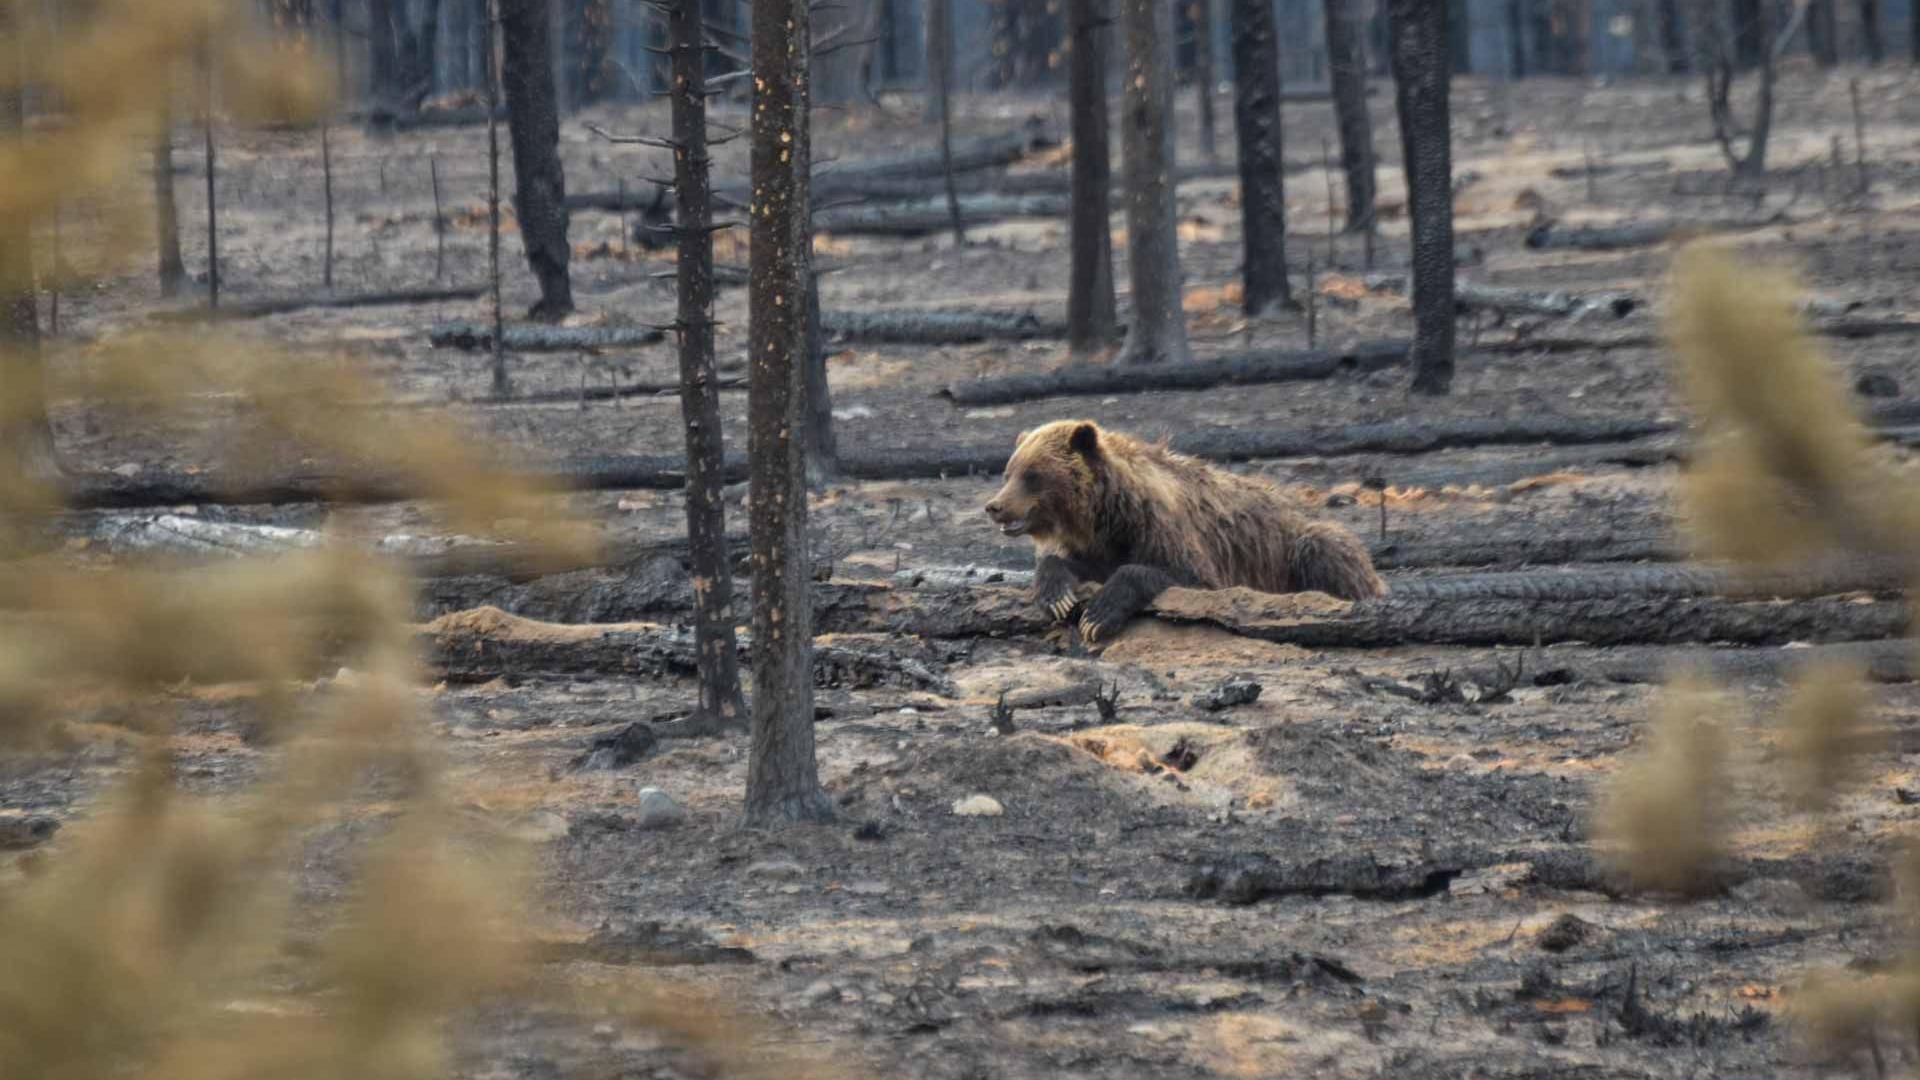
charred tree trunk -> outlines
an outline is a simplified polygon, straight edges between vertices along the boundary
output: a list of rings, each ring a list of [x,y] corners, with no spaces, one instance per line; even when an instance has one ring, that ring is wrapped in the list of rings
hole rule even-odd
[[[1882,12],[1879,0],[1859,0],[1859,20],[1861,25],[1863,50],[1869,63],[1878,64],[1885,59],[1885,49],[1882,22]],[[1915,19],[1920,22],[1920,15],[1916,15]]]
[[[700,708],[695,721],[718,730],[745,729],[746,708],[739,677],[723,494],[725,463],[714,352],[712,231],[705,107],[705,42],[700,0],[676,0],[667,17],[674,75],[671,102],[675,168],[680,393],[687,448],[686,506],[693,591]]]
[[[842,472],[833,424],[831,390],[828,380],[825,324],[821,314],[817,276],[809,272],[807,286],[807,343],[804,385],[805,399],[803,408],[806,419],[806,470],[810,486],[819,487],[839,477]]]
[[[1468,7],[1469,0],[1440,0],[1446,10],[1446,27],[1449,68],[1450,74],[1467,74],[1471,72],[1471,32]]]
[[[932,104],[937,114],[945,195],[955,244],[962,247],[965,243],[964,227],[954,177],[951,128],[951,85],[953,69],[951,13],[951,0],[931,0],[928,6],[928,64]]]
[[[1832,68],[1838,64],[1838,36],[1835,0],[1808,0],[1807,28],[1810,54],[1822,68]]]
[[[4,371],[4,381],[0,383],[0,505],[13,512],[24,508],[45,491],[33,492],[35,487],[56,485],[62,478],[46,410],[46,394],[40,344],[31,218],[23,213],[0,214],[0,371]],[[0,92],[0,138],[18,140],[24,128],[24,90],[16,85]],[[17,30],[12,17],[0,13],[0,31]]]
[[[516,185],[515,205],[526,258],[540,286],[541,298],[529,312],[530,319],[556,322],[574,310],[568,267],[570,256],[564,177],[558,149],[559,126],[551,47],[549,0],[500,0],[501,31],[504,45],[501,81],[506,94]]]
[[[1366,95],[1366,78],[1360,30],[1352,0],[1325,0],[1325,23],[1331,88],[1339,130],[1347,197],[1346,232],[1371,232],[1375,226],[1376,174],[1371,118]]]
[[[749,390],[750,524],[754,578],[752,609],[754,694],[746,813],[750,822],[821,820],[831,816],[831,805],[819,785],[813,731],[811,566],[806,526],[805,415],[811,232],[809,205],[809,6],[806,0],[754,0],[751,44],[753,79],[751,170],[755,200],[750,253]]]
[[[1741,71],[1751,70],[1760,64],[1766,50],[1765,14],[1763,0],[1732,0],[1731,7],[1732,30],[1734,42],[1734,59],[1736,67]]]
[[[1133,312],[1121,358],[1122,363],[1185,362],[1190,356],[1183,310],[1175,199],[1175,157],[1172,133],[1172,7],[1161,0],[1121,0],[1127,62],[1123,98],[1126,201]]]
[[[397,43],[394,32],[394,4],[404,0],[366,0],[367,36],[369,55],[369,89],[376,108],[392,109],[392,99],[398,95],[397,83],[399,63]]]
[[[209,308],[218,309],[221,284],[217,190],[218,164],[214,130],[215,118],[215,96],[213,59],[209,51],[204,58],[202,118],[205,186],[206,230],[208,252],[207,275]]]
[[[335,81],[336,91],[345,99],[349,94],[349,73],[348,42],[350,34],[345,15],[345,0],[330,0],[329,10],[331,35],[334,52]]]
[[[171,297],[177,294],[187,278],[181,254],[173,159],[173,128],[171,111],[164,103],[158,113],[153,148],[153,179],[155,196],[159,283],[162,296]]]
[[[1525,35],[1524,0],[1505,0],[1505,28],[1509,53],[1509,64],[1510,76],[1515,79],[1524,78],[1529,70]],[[1333,7],[1339,0],[1329,0],[1327,18],[1327,24],[1331,29],[1334,19]],[[1329,55],[1333,52],[1331,41],[1332,30],[1329,28]],[[1676,4],[1679,0],[1666,0]]]
[[[1292,305],[1285,253],[1285,211],[1282,128],[1277,44],[1272,3],[1267,0],[1232,0],[1232,30],[1235,76],[1235,122],[1238,145],[1244,244],[1243,253],[1244,308],[1248,316],[1259,316]]]
[[[1447,394],[1453,374],[1455,343],[1454,304],[1454,259],[1445,9],[1421,0],[1390,0],[1391,48],[1411,219],[1413,300],[1416,329],[1413,351],[1413,393]]]
[[[1687,74],[1691,69],[1691,60],[1686,41],[1685,25],[1680,0],[1658,0],[1659,35],[1668,73],[1676,75]]]
[[[1214,47],[1214,21],[1213,0],[1193,0],[1192,14],[1195,38],[1195,81],[1197,92],[1200,128],[1199,135],[1201,154],[1206,161],[1216,161],[1218,157],[1214,97],[1217,80]]]
[[[1106,91],[1110,34],[1106,25],[1109,19],[1098,0],[1068,0],[1071,29],[1070,78],[1072,158],[1071,167],[1071,260],[1068,317],[1069,348],[1074,356],[1084,357],[1108,348],[1117,333],[1117,311],[1112,269],[1109,124]]]

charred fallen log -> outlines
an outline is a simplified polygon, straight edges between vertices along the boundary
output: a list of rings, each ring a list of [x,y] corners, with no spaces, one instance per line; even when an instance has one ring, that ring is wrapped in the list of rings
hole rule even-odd
[[[1245,385],[1330,378],[1338,375],[1368,372],[1406,362],[1408,341],[1362,342],[1341,350],[1262,351],[1176,365],[1140,365],[1130,366],[1080,365],[1043,373],[998,377],[951,384],[938,394],[961,406],[979,406],[1036,400],[1051,397],[1204,389],[1225,385]]]
[[[990,340],[1015,341],[1064,338],[1067,330],[1064,321],[1027,312],[983,310],[877,310],[825,312],[822,318],[822,331],[831,338],[850,342],[926,344],[959,344]]]
[[[660,342],[666,337],[662,330],[654,327],[608,326],[570,326],[518,325],[505,328],[503,347],[509,351],[530,352],[555,351],[582,351],[639,347]],[[432,346],[457,348],[463,351],[483,351],[491,348],[493,332],[490,326],[472,323],[443,323],[429,328],[429,341]]]
[[[942,199],[897,203],[884,203],[818,210],[812,218],[815,231],[847,235],[924,236],[952,228],[953,212]],[[1011,195],[989,192],[958,198],[958,214],[963,225],[977,225],[1017,218],[1064,218],[1070,205],[1064,196],[1048,194]]]

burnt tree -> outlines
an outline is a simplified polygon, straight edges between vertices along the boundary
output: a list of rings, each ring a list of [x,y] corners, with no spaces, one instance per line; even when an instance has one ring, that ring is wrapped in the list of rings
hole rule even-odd
[[[1192,0],[1191,13],[1195,43],[1195,79],[1199,117],[1199,135],[1201,154],[1208,161],[1214,161],[1218,158],[1214,98],[1217,79],[1214,48],[1214,21],[1213,0]]]
[[[1098,0],[1069,0],[1068,16],[1072,34],[1069,58],[1072,157],[1071,166],[1071,260],[1068,307],[1068,335],[1071,354],[1084,357],[1111,346],[1117,330],[1116,298],[1112,273],[1109,124],[1106,91],[1109,44],[1108,18]]]
[[[687,445],[686,508],[694,602],[699,708],[691,723],[715,730],[744,729],[747,712],[740,682],[723,496],[725,461],[714,350],[712,224],[706,113],[705,44],[700,0],[675,0],[667,15],[672,63],[672,132],[675,169],[680,397]]]
[[[1738,70],[1751,70],[1759,65],[1765,52],[1766,28],[1766,6],[1762,0],[1732,0],[1730,13],[1733,57]]]
[[[1454,367],[1455,335],[1454,310],[1455,262],[1452,209],[1447,31],[1445,6],[1421,0],[1389,0],[1390,48],[1407,184],[1411,227],[1413,304],[1416,327],[1412,355],[1414,374],[1411,388],[1414,393],[1438,395],[1449,391]]]
[[[955,244],[960,247],[966,243],[962,216],[955,184],[951,132],[951,86],[954,60],[952,47],[951,0],[931,0],[927,7],[928,72],[931,100],[938,121],[944,191]]]
[[[1736,70],[1747,47],[1737,34],[1731,43],[1723,31],[1713,28],[1706,36],[1706,84],[1708,105],[1715,139],[1735,175],[1757,177],[1765,174],[1774,107],[1779,62],[1809,16],[1810,6],[1802,5],[1795,8],[1785,24],[1775,34],[1763,11],[1756,13],[1763,42],[1757,63],[1758,79],[1752,122],[1746,128],[1746,152],[1735,150],[1736,132],[1739,126],[1733,114],[1732,91]]]
[[[1244,311],[1251,317],[1292,305],[1285,252],[1285,208],[1279,66],[1273,6],[1268,0],[1232,0],[1231,18],[1235,77],[1235,125],[1237,138],[1243,226]]]
[[[371,88],[375,102],[374,115],[380,117],[404,116],[416,112],[433,87],[439,29],[440,0],[367,0],[366,6]]]
[[[1839,62],[1837,14],[1835,8],[1835,0],[1808,0],[1807,29],[1810,53],[1822,68],[1835,67]]]
[[[1366,79],[1361,37],[1354,0],[1325,0],[1324,13],[1331,89],[1339,132],[1347,199],[1346,232],[1371,232],[1375,225],[1376,173],[1372,126],[1366,94]]]
[[[1120,359],[1124,363],[1183,362],[1190,358],[1182,301],[1175,198],[1175,158],[1172,134],[1172,7],[1161,0],[1121,0],[1127,67],[1123,85],[1125,188],[1133,311]]]
[[[1885,57],[1885,49],[1880,0],[1859,0],[1858,13],[1862,39],[1862,49],[1869,63],[1879,64]],[[1915,14],[1915,19],[1920,21],[1920,14]]]
[[[1692,70],[1691,56],[1687,47],[1684,16],[1680,0],[1658,0],[1658,30],[1661,47],[1669,74],[1685,74]]]
[[[538,321],[557,321],[573,311],[568,264],[570,257],[564,177],[559,152],[559,126],[552,58],[550,0],[498,0],[502,42],[501,83],[505,92],[516,185],[514,203],[526,258],[539,284],[541,296],[528,315]]]
[[[813,731],[811,564],[806,527],[805,378],[810,342],[808,311],[812,232],[809,209],[809,6],[807,0],[753,0],[751,47],[753,88],[750,168],[753,192],[749,277],[749,459],[754,693],[746,813],[750,823],[821,820],[831,816],[831,804],[819,786]]]
[[[186,273],[181,253],[173,158],[173,128],[171,112],[164,100],[156,113],[156,129],[152,146],[152,164],[155,201],[155,219],[157,231],[158,273],[161,295],[168,297],[175,296],[186,281]]]
[[[0,502],[12,509],[19,508],[37,485],[56,485],[62,479],[47,413],[43,362],[41,355],[31,217],[18,211],[0,215],[0,369],[5,372],[0,384]],[[0,140],[18,142],[25,128],[24,89],[14,86],[0,90]],[[0,14],[0,30],[15,29],[13,17]]]

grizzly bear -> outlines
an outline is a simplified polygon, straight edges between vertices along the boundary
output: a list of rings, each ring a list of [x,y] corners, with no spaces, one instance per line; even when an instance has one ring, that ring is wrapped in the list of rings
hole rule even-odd
[[[1079,605],[1074,588],[1080,580],[1104,583],[1078,621],[1084,638],[1091,642],[1116,633],[1169,586],[1219,589],[1239,585],[1271,593],[1318,591],[1351,600],[1380,596],[1387,591],[1359,537],[1337,523],[1310,520],[1296,503],[1266,480],[1235,475],[1169,449],[1106,430],[1087,420],[1056,421],[1022,434],[1005,471],[1004,485],[983,508],[1007,537],[1028,536],[1036,545],[1035,602],[1054,618],[1066,623]]]

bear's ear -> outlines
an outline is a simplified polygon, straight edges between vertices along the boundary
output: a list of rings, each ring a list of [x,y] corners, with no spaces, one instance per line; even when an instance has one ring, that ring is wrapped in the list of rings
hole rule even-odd
[[[1082,422],[1076,426],[1069,436],[1069,448],[1091,460],[1099,455],[1099,437],[1098,428],[1091,422]]]

